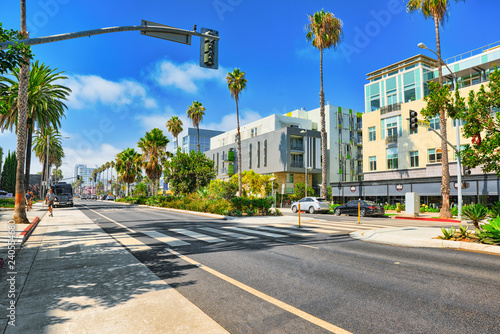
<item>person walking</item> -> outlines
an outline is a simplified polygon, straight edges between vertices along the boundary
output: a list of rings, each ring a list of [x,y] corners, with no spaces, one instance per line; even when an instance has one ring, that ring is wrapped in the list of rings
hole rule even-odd
[[[49,191],[46,196],[46,200],[48,205],[49,211],[49,216],[53,217],[53,213],[52,210],[55,198],[55,194],[53,193],[53,189],[51,188],[50,187]]]
[[[27,209],[28,212],[30,209],[31,195],[30,191],[27,191],[25,195],[25,201]]]

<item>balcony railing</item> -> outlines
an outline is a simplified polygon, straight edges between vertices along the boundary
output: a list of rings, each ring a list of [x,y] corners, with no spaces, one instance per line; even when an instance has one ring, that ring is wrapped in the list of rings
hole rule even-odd
[[[381,115],[391,112],[396,111],[400,111],[401,109],[401,103],[397,103],[393,104],[386,106],[380,108]]]
[[[304,146],[301,142],[300,144],[296,143],[295,144],[291,143],[291,150],[300,151],[304,151]]]
[[[390,135],[392,136],[387,136],[385,140],[386,141],[386,145],[397,144],[398,142],[398,136],[396,135]]]
[[[301,161],[292,161],[291,163],[291,167],[300,168],[304,168],[304,163]]]

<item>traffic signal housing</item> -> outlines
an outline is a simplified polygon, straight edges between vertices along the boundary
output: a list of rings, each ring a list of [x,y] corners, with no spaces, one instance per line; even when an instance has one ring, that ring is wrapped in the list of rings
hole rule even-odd
[[[202,37],[200,40],[200,66],[206,68],[214,69],[218,69],[218,41],[210,38]],[[219,36],[218,31],[210,29],[205,28],[201,28],[201,33],[205,35],[214,36]]]
[[[469,166],[464,166],[464,175],[471,175],[471,167]]]
[[[416,111],[412,110],[410,110],[410,130],[416,130],[418,127],[418,118],[417,120],[418,113]]]

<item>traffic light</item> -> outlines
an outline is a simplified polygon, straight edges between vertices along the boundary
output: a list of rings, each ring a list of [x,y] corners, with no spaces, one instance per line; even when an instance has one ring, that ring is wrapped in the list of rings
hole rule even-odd
[[[464,175],[471,175],[471,167],[467,166],[464,166]]]
[[[77,175],[77,180],[80,180],[81,176],[80,178],[80,175]]]
[[[211,38],[202,37],[200,40],[200,66],[205,68],[216,69],[218,68],[218,40],[210,39]],[[219,35],[218,31],[213,30],[204,28],[202,28],[201,33],[205,35],[215,36]]]
[[[417,117],[418,113],[416,111],[412,110],[410,110],[410,129],[412,130],[416,130],[418,127],[418,121]]]

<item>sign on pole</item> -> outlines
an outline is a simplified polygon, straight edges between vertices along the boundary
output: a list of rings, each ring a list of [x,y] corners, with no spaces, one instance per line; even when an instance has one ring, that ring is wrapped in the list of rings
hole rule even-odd
[[[141,34],[153,37],[172,41],[189,45],[191,45],[191,35],[187,30],[185,34],[181,31],[177,32],[161,32],[141,31]],[[144,20],[142,20],[140,25],[147,27],[161,27],[174,28],[169,26],[156,23]]]
[[[429,121],[421,120],[417,120],[417,122],[418,126],[419,126],[423,127],[428,128],[430,127],[430,123]]]

